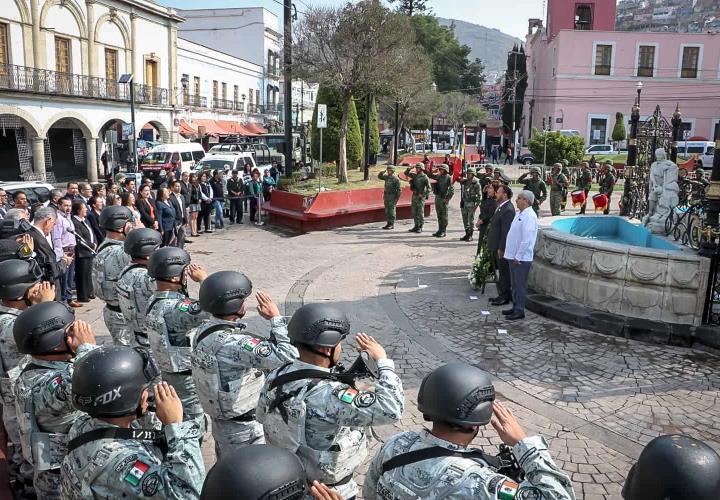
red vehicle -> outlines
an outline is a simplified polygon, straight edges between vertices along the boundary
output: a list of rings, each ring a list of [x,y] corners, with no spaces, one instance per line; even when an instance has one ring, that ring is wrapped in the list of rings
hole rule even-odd
[[[172,171],[188,172],[205,156],[205,152],[201,145],[197,143],[184,143],[182,144],[165,144],[157,146],[149,153],[144,157],[140,166],[140,170],[144,176],[153,180],[154,185],[159,185],[166,178],[168,173]]]

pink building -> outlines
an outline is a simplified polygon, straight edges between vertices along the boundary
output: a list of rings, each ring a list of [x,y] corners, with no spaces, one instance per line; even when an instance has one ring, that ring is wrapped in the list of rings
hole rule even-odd
[[[630,111],[637,94],[638,82],[642,83],[641,102],[641,120],[652,114],[657,104],[669,119],[678,104],[683,118],[683,127],[692,136],[701,136],[711,140],[720,138],[720,34],[684,34],[661,32],[624,32],[614,31],[616,9],[615,0],[549,0],[547,22],[545,26],[537,20],[530,20],[530,31],[526,39],[528,86],[525,95],[523,133],[527,139],[532,128],[542,129],[543,120],[551,118],[553,130],[568,129],[579,131],[588,144],[610,143],[616,112],[622,112],[628,124]]]

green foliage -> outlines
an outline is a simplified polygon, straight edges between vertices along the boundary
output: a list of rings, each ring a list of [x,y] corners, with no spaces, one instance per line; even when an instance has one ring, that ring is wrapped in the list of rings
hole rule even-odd
[[[350,98],[349,109],[348,131],[347,140],[347,157],[348,165],[359,165],[362,163],[364,155],[363,140],[363,136],[358,118],[358,114],[354,100]]]
[[[541,163],[545,149],[545,138],[547,135],[547,152],[546,165],[551,165],[559,162],[566,158],[572,166],[581,162],[584,157],[584,141],[582,137],[574,136],[564,136],[559,131],[541,132],[534,128],[532,137],[528,143],[528,147],[537,160]]]
[[[612,141],[624,141],[626,138],[626,132],[624,116],[622,112],[616,112],[616,121],[612,133]]]
[[[526,60],[524,49],[515,45],[511,53],[508,54],[506,75],[505,76],[505,94],[504,105],[502,111],[502,116],[503,126],[506,131],[511,131],[513,124],[513,101],[515,101],[515,115],[514,120],[516,128],[520,127],[522,116],[524,98],[527,87],[527,79]],[[517,89],[513,97],[513,88]]]
[[[370,151],[371,155],[377,155],[380,150],[380,141],[378,119],[377,103],[374,96],[371,101],[370,120]],[[361,133],[364,142],[365,107],[365,99],[361,99],[356,102],[356,106]]]
[[[418,14],[424,14],[429,13],[430,9],[426,4],[428,0],[389,0],[391,4],[398,3],[398,10],[404,14],[411,16]]]
[[[332,161],[339,162],[339,141],[342,116],[342,96],[340,92],[325,86],[319,86],[317,97],[317,104],[321,104],[326,104],[328,113],[327,128],[323,130],[323,162]],[[347,160],[352,164],[356,164],[363,159],[362,135],[354,102],[350,100],[349,113],[347,144]],[[319,160],[320,131],[316,128],[317,120],[317,105],[316,106],[312,117],[311,150],[312,157]]]

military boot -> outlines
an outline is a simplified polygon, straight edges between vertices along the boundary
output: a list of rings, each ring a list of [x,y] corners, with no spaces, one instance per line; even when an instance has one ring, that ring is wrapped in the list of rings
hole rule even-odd
[[[467,240],[465,240],[469,242],[473,241],[473,235],[474,231],[473,230],[469,230],[467,236]]]
[[[469,233],[466,229],[465,234],[463,237],[459,238],[460,241],[469,241]]]
[[[414,227],[408,230],[408,232],[415,233],[419,232],[417,226],[414,226]]]
[[[386,225],[381,228],[385,230],[390,229],[390,227],[391,227],[389,223],[386,224]]]

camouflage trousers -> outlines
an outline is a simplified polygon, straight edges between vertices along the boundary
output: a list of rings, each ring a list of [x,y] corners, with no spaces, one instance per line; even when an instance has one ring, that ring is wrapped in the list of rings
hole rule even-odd
[[[462,214],[463,225],[466,233],[472,234],[474,231],[474,224],[475,214],[479,205],[475,204],[463,203]]]
[[[424,223],[424,205],[425,199],[423,195],[417,195],[413,194],[411,201],[411,211],[414,222],[415,227],[422,228]]]
[[[212,434],[215,441],[215,449],[218,461],[221,458],[222,454],[241,447],[257,444],[265,444],[263,426],[255,420],[244,422],[212,418]]]
[[[113,340],[116,345],[130,345],[132,334],[128,329],[122,313],[110,310],[106,305],[103,309],[103,320]]]
[[[36,472],[34,479],[34,487],[37,498],[37,500],[60,500],[60,469],[38,472]]]
[[[435,197],[435,207],[437,215],[438,223],[438,230],[444,233],[448,225],[448,203],[437,195]]]
[[[3,424],[8,436],[9,443],[8,450],[10,457],[8,471],[10,481],[15,482],[19,485],[23,484],[28,485],[32,484],[33,478],[33,466],[23,458],[18,423],[15,408],[8,403],[3,403],[2,414]]]
[[[396,207],[398,200],[397,198],[384,198],[383,202],[384,202],[385,217],[388,224],[393,225],[396,219]]]
[[[182,402],[183,412],[183,421],[193,421],[200,426],[200,435],[203,436],[207,429],[206,420],[205,415],[198,396],[194,381],[191,374],[187,374],[162,372],[162,380],[173,386]]]
[[[558,190],[559,191],[551,191],[550,196],[550,203],[551,215],[556,216],[560,215],[561,211],[562,192]]]

